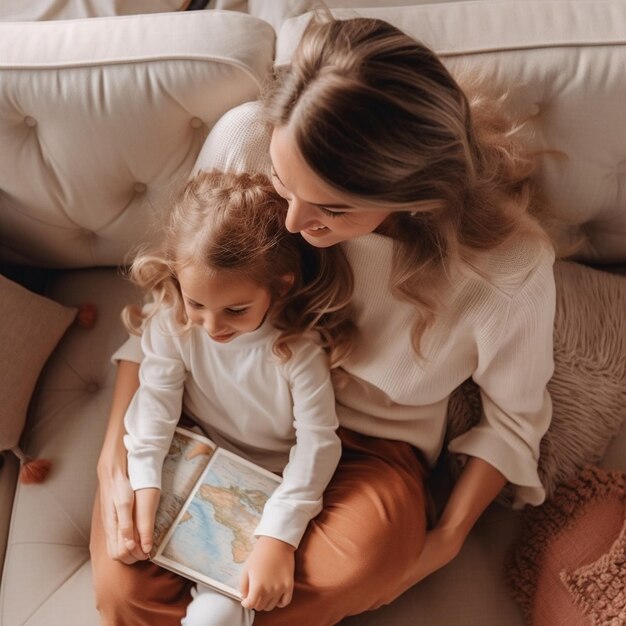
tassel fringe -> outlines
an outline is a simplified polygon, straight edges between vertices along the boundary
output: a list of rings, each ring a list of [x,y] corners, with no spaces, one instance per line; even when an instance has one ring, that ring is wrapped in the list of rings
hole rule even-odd
[[[82,328],[87,329],[91,329],[95,325],[97,318],[97,310],[95,305],[91,303],[84,303],[79,306],[79,309],[76,318],[76,323]]]
[[[20,472],[20,482],[24,484],[35,484],[42,483],[46,478],[52,466],[50,461],[43,459],[33,459],[25,454],[17,445],[10,450],[19,458],[21,467]]]

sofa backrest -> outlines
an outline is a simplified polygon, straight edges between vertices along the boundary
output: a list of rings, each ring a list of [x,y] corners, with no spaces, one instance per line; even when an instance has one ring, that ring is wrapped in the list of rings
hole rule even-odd
[[[22,0],[1,0],[0,5],[0,20],[5,20],[13,22],[22,21],[72,19],[81,18],[136,14],[155,13],[184,10],[189,4],[191,0],[122,0],[84,0],[80,2],[64,0],[30,0],[26,2]]]
[[[150,233],[183,184],[212,125],[226,111],[240,103],[256,99],[272,63],[276,35],[269,24],[252,16],[231,12],[196,11],[192,12],[44,22],[0,23],[0,257],[3,261],[58,267],[117,265]]]
[[[526,120],[530,139],[537,148],[556,151],[541,157],[539,176],[556,211],[570,225],[561,227],[564,243],[582,241],[582,246],[576,256],[581,259],[600,262],[626,262],[626,0],[566,0],[555,2],[540,0],[475,1],[399,7],[334,10],[336,16],[343,19],[359,15],[382,18],[418,39],[439,53],[453,74],[472,72],[484,76],[488,83],[508,92],[507,104],[518,118]],[[279,66],[287,63],[309,17],[301,16],[286,21],[278,35],[276,61]]]

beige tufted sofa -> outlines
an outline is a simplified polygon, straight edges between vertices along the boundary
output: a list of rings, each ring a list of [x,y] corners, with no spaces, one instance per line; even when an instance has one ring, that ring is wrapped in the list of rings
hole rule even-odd
[[[115,271],[130,249],[144,238],[191,170],[211,127],[230,108],[256,98],[273,61],[287,63],[305,20],[294,16],[308,3],[250,0],[247,8],[261,18],[237,12],[198,11],[65,21],[0,22],[0,261],[49,269],[48,296],[63,303],[96,302],[100,316],[91,332],[72,327],[45,367],[32,402],[24,446],[33,454],[53,459],[55,469],[44,485],[18,485],[15,459],[7,457],[0,472],[0,626],[91,626],[99,623],[93,600],[88,547],[91,508],[96,484],[95,466],[106,423],[114,376],[109,356],[125,337],[117,314],[134,293]],[[478,69],[494,83],[511,86],[510,106],[528,119],[537,146],[561,149],[568,158],[546,160],[541,169],[545,188],[573,225],[564,238],[585,235],[580,260],[603,264],[626,263],[626,0],[483,0],[382,8],[392,2],[365,0],[361,11],[358,0],[329,3],[350,8],[341,15],[365,14],[386,18],[439,51],[453,70]],[[482,517],[456,560],[380,611],[344,620],[347,626],[439,626],[520,626],[523,619],[504,586],[501,562],[521,523],[513,513],[493,505]],[[626,470],[626,430],[621,430],[604,459],[605,466]]]

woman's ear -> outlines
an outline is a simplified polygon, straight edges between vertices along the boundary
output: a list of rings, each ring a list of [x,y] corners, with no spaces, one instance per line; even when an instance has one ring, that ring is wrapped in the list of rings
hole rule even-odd
[[[280,277],[279,281],[281,285],[280,290],[280,295],[282,296],[286,294],[293,286],[295,282],[295,273],[287,273]]]

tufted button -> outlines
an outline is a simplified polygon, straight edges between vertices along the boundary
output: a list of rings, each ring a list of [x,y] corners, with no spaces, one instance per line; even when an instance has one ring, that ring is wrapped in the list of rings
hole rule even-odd
[[[136,182],[133,187],[134,191],[137,193],[143,193],[145,192],[147,188],[146,184],[140,182]]]
[[[32,128],[36,127],[38,123],[36,119],[31,116],[27,116],[24,118],[24,122],[28,127]]]
[[[90,238],[95,237],[95,233],[91,230],[86,228],[81,228],[80,233],[81,237],[86,238]]]
[[[539,115],[541,111],[541,106],[537,103],[535,103],[531,105],[530,110],[530,116],[537,116]]]
[[[88,393],[95,393],[99,388],[98,384],[96,382],[92,381],[87,384],[85,388]]]
[[[195,117],[190,120],[190,126],[195,129],[199,129],[200,128],[204,125],[203,121],[199,118]]]

